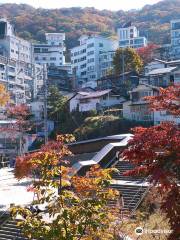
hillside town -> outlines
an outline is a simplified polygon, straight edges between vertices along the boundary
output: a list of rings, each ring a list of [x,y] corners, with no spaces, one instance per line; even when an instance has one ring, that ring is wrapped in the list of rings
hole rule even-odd
[[[179,162],[180,136],[179,132],[180,120],[180,19],[170,19],[169,24],[170,41],[160,45],[156,39],[149,41],[148,36],[143,35],[134,22],[124,22],[116,30],[116,36],[108,37],[96,34],[83,34],[76,40],[78,44],[70,49],[66,45],[66,32],[54,32],[48,31],[44,33],[45,42],[23,39],[19,34],[11,21],[0,14],[0,154],[0,240],[23,240],[27,239],[74,240],[82,239],[101,240],[121,239],[130,240],[140,239],[145,240],[158,239],[176,240],[180,239],[179,223],[180,219]],[[67,168],[66,160],[71,165]],[[97,182],[90,182],[95,178]],[[90,213],[86,212],[89,207]]]

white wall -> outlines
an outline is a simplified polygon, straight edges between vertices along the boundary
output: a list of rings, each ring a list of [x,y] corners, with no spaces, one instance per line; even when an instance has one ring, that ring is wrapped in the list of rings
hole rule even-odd
[[[100,61],[99,63],[100,55],[103,51],[104,52],[116,50],[118,47],[118,42],[98,36],[94,36],[87,38],[87,36],[83,37],[83,35],[80,39],[80,46],[74,47],[71,51],[72,68],[76,68],[76,77],[81,78],[79,82],[83,79],[84,87],[85,87],[89,86],[89,82],[93,82],[93,84],[96,88],[97,85],[96,80],[101,77],[100,76]],[[81,62],[82,57],[87,58],[82,61]],[[87,66],[82,69],[81,67],[82,65]],[[83,53],[82,54],[82,50],[87,51]],[[82,72],[87,73],[83,75],[82,76]]]

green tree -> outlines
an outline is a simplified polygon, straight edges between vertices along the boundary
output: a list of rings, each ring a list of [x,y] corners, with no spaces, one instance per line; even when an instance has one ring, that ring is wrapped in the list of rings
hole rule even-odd
[[[124,64],[124,71],[126,72],[133,71],[140,72],[143,66],[143,63],[140,57],[135,50],[131,48],[127,48],[123,49],[124,48],[121,48],[117,49],[117,50],[113,60],[114,70],[115,74],[119,74],[123,73],[123,62]]]
[[[49,88],[48,101],[48,118],[54,121],[56,126],[57,126],[60,121],[61,118],[64,113],[64,109],[67,102],[67,98],[65,97],[61,94],[56,86],[52,86]]]

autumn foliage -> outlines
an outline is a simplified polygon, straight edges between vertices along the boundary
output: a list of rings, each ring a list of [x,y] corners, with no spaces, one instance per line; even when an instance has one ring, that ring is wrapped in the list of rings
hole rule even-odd
[[[126,173],[128,175],[137,175],[150,176],[150,181],[157,189],[162,196],[161,208],[166,213],[173,231],[169,238],[173,240],[177,239],[180,235],[180,230],[179,226],[180,220],[180,188],[179,184],[180,178],[180,130],[178,126],[172,122],[164,122],[159,125],[148,128],[144,128],[140,127],[133,129],[134,135],[133,139],[129,141],[128,148],[123,153],[123,157],[128,161],[132,162],[136,166],[135,169]],[[160,89],[160,96],[148,97],[148,99],[152,108],[158,110],[165,110],[174,115],[180,117],[179,106],[179,86],[173,86],[166,89]]]
[[[35,177],[33,184],[28,190],[33,191],[39,197],[30,205],[32,207],[42,203],[45,208],[43,213],[34,212],[27,208],[19,207],[14,207],[11,214],[15,217],[17,214],[22,216],[24,220],[21,223],[22,229],[24,234],[31,239],[58,240],[97,240],[115,240],[114,230],[116,227],[115,221],[118,217],[119,209],[108,205],[110,200],[118,201],[118,191],[110,188],[111,176],[112,169],[102,169],[96,165],[89,170],[85,176],[75,176],[66,159],[71,153],[64,143],[68,141],[74,141],[73,136],[64,135],[66,136],[58,136],[56,141],[50,142],[42,147],[39,151],[17,159],[16,168],[16,177],[19,179],[30,175]]]
[[[150,103],[150,106],[152,110],[156,110],[163,111],[163,110],[167,111],[171,114],[178,117],[179,115],[180,117],[180,85],[174,85],[176,86],[171,86],[165,89],[161,88],[160,87],[160,92],[158,96],[146,97],[146,101],[147,99]]]
[[[0,84],[0,106],[5,106],[8,102],[10,99],[10,97],[7,91],[6,90],[5,86],[2,84]]]
[[[155,51],[159,46],[155,44],[153,44],[151,43],[144,47],[142,47],[138,49],[137,50],[138,55],[140,56],[144,64],[150,63],[153,60]]]

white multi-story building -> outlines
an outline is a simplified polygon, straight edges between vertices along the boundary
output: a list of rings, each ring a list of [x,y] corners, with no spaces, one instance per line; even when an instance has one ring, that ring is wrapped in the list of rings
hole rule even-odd
[[[0,55],[3,55],[8,58],[28,63],[32,63],[32,45],[30,42],[16,36],[14,27],[5,19],[0,19],[0,47],[1,45],[0,51]]]
[[[32,53],[32,44],[29,42],[16,36],[14,28],[6,19],[0,19],[0,83],[4,84],[7,88],[10,93],[11,97],[16,104],[20,103],[24,103],[31,99],[36,97],[39,89],[42,87],[43,81],[43,74],[41,65],[34,64]]]
[[[113,68],[113,59],[115,55],[116,51],[106,51],[108,52],[104,52],[100,54],[100,77],[102,77],[106,76],[111,73],[111,71]]]
[[[139,48],[143,47],[147,45],[147,39],[144,37],[139,36],[139,32],[137,28],[130,23],[123,26],[123,27],[118,29],[117,31],[118,35],[119,47],[122,48],[130,47],[131,48]]]
[[[172,20],[171,23],[171,51],[170,55],[172,59],[180,59],[180,19],[176,19],[178,20]]]
[[[64,53],[66,49],[65,46],[64,42],[65,40],[65,33],[46,33],[46,43],[44,44],[35,44],[34,47],[34,59],[36,63],[41,65],[46,64],[49,66],[57,66],[57,67],[65,65],[65,57]]]
[[[100,55],[104,52],[111,51],[115,51],[118,47],[118,42],[113,40],[109,39],[99,36],[88,36],[84,35],[79,38],[79,41],[80,45],[71,49],[71,59],[72,67],[73,71],[76,76],[76,81],[77,87],[82,86],[95,88],[97,85],[96,80],[101,77],[100,68]]]

